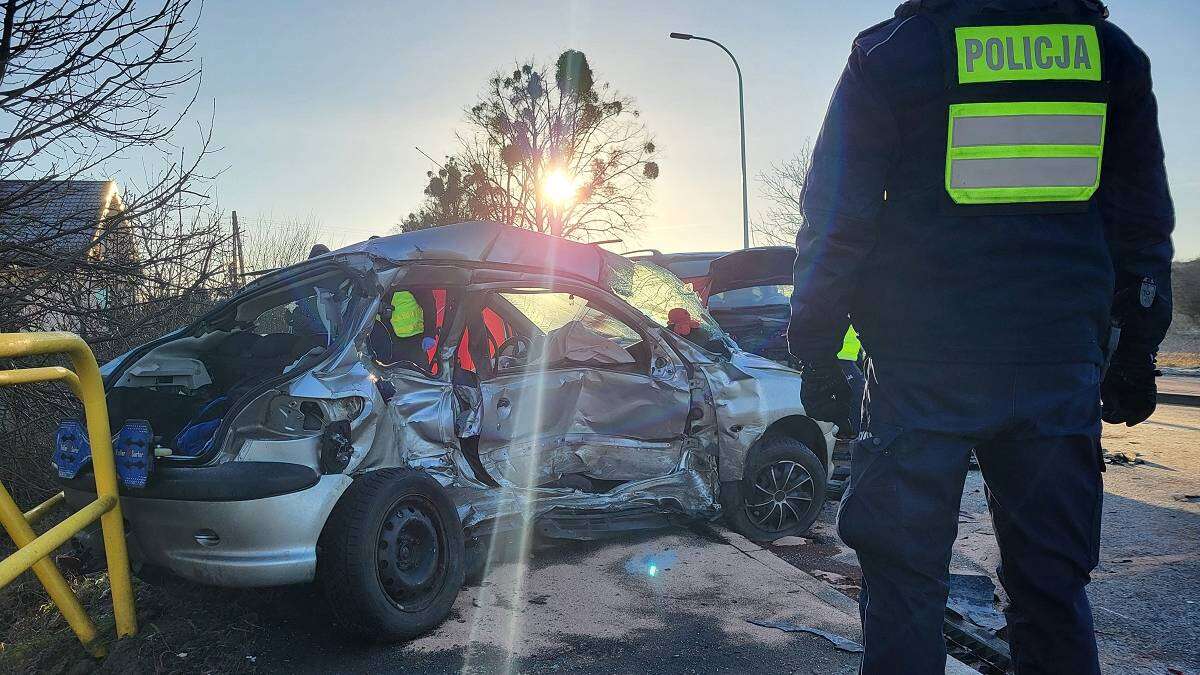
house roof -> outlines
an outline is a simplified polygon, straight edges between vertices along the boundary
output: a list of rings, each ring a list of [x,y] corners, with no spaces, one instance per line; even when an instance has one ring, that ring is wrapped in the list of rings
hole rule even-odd
[[[66,181],[39,181],[1,180],[0,185],[0,261],[14,263],[31,262],[49,250],[56,255],[81,254],[91,246],[105,217],[124,208],[115,181],[70,180]]]

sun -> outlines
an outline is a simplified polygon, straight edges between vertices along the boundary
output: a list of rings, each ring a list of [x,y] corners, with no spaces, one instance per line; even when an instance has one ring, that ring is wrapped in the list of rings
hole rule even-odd
[[[575,199],[578,191],[578,179],[561,170],[554,170],[545,176],[542,187],[543,193],[549,200],[560,206],[570,205]]]

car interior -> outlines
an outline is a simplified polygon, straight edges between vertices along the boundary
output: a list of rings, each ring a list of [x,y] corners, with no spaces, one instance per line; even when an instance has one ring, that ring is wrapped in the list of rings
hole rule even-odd
[[[574,294],[540,289],[513,289],[487,293],[480,309],[468,322],[467,350],[474,364],[485,364],[475,372],[483,379],[516,371],[580,365],[635,369],[650,362],[649,347],[638,333],[588,300]]]
[[[351,297],[350,283],[335,275],[305,281],[228,306],[183,336],[159,346],[126,367],[108,392],[108,407],[114,430],[128,419],[149,419],[158,444],[171,448],[173,456],[197,457],[210,448],[220,423],[233,404],[259,385],[296,369],[302,362],[324,354],[339,337]]]

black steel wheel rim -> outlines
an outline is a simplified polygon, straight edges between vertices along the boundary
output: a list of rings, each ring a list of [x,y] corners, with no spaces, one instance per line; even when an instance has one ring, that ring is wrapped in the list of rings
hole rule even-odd
[[[401,610],[418,611],[429,605],[440,591],[445,581],[448,564],[446,532],[433,504],[422,496],[412,495],[400,499],[389,511],[381,524],[377,540],[377,571],[380,584],[387,595]]]
[[[752,487],[745,500],[744,507],[751,522],[757,527],[768,532],[782,532],[801,523],[805,514],[812,505],[815,494],[815,484],[812,476],[804,466],[792,460],[779,460],[759,470],[753,477]]]

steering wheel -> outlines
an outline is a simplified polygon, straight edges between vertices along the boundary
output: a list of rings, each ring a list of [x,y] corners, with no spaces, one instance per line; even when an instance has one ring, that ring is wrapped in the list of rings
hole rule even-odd
[[[526,335],[514,334],[503,341],[496,349],[494,357],[494,370],[498,371],[506,368],[510,368],[525,364],[531,352],[532,342]]]

